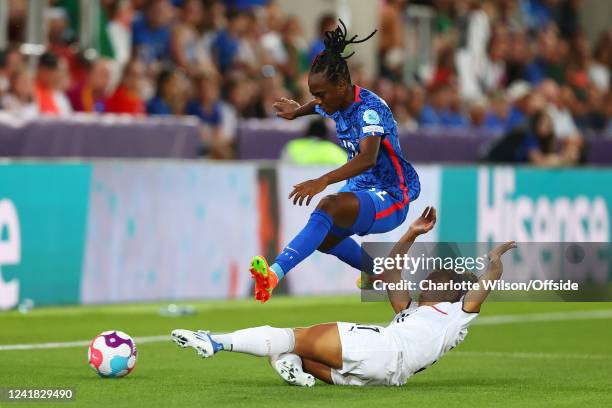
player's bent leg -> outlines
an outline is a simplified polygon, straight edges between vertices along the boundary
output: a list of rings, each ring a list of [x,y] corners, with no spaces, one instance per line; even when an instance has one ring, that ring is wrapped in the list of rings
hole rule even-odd
[[[343,364],[342,357],[342,346],[337,324],[335,323],[326,323],[304,328],[294,328],[295,344],[293,352],[303,358],[315,361],[333,368],[341,369]]]
[[[251,275],[255,281],[255,298],[265,303],[271,296],[272,291],[283,277],[287,273],[319,247],[328,235],[334,224],[344,227],[352,225],[359,212],[359,201],[353,193],[339,193],[324,197],[310,217],[306,225],[282,251],[271,266],[268,266],[267,261],[261,256],[254,257],[250,268]]]
[[[303,371],[310,374],[318,379],[327,383],[328,384],[334,384],[332,378],[331,367],[313,360],[310,360],[306,358],[302,358]]]
[[[270,357],[270,364],[279,376],[286,382],[291,385],[297,386],[310,387],[315,386],[315,377],[312,375],[304,371],[303,367],[302,360],[299,356],[293,353],[284,353],[280,355]]]
[[[345,237],[336,235],[332,232],[330,232],[325,238],[323,242],[321,244],[317,249],[318,251],[326,253],[330,253],[329,251],[336,246],[342,241],[346,238]]]
[[[359,200],[355,194],[351,192],[340,192],[338,193],[329,195],[323,198],[318,204],[317,209],[324,211],[331,217],[334,225],[343,228],[349,228],[353,226],[359,214],[360,208],[360,204]]]

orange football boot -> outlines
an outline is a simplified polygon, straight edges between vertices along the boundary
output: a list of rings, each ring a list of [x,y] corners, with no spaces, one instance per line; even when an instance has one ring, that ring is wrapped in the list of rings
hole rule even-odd
[[[267,262],[263,256],[255,256],[252,260],[251,265],[249,269],[253,279],[255,280],[255,299],[263,303],[270,299],[273,289],[278,285],[278,278],[274,271],[270,269]]]

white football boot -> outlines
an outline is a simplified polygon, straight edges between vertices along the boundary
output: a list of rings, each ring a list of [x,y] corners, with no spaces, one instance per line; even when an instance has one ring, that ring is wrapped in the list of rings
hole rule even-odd
[[[270,360],[272,366],[282,379],[286,382],[291,385],[306,387],[313,387],[315,384],[315,378],[311,374],[304,372],[300,364],[296,364],[293,360],[300,357],[287,353]]]
[[[191,347],[197,350],[198,355],[204,358],[209,358],[224,348],[221,344],[214,342],[207,331],[197,331],[197,332],[181,329],[174,329],[171,334],[172,340],[180,347],[184,348]]]

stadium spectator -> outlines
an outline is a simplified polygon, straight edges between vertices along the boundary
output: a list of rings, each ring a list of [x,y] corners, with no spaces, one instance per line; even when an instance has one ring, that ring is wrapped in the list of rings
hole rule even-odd
[[[386,0],[382,6],[380,22],[379,57],[378,56],[380,77],[391,79],[395,81],[400,80],[403,70],[405,42],[404,24],[402,12],[408,2],[405,0]]]
[[[0,102],[2,109],[22,119],[30,119],[36,117],[39,112],[38,107],[34,100],[33,89],[33,81],[31,76],[27,70],[22,70],[13,73],[10,79],[10,85],[7,93],[3,95]]]
[[[556,152],[553,120],[547,112],[539,112],[531,118],[530,127],[525,136],[515,156],[516,161],[521,162],[527,161],[537,166],[549,166],[572,165],[577,164],[579,157],[579,151],[576,149],[566,149],[560,154]]]
[[[280,8],[276,2],[271,2],[266,6],[265,13],[265,17],[259,18],[259,23],[260,39],[262,48],[266,54],[266,62],[274,65],[278,68],[284,67],[288,62],[288,53],[283,41],[282,32],[285,21],[282,16]]]
[[[256,116],[255,107],[257,95],[257,83],[249,77],[243,76],[239,76],[229,80],[226,91],[228,104],[226,104],[231,111],[231,116],[237,118],[251,118]]]
[[[296,93],[300,76],[308,71],[310,64],[307,58],[306,42],[303,37],[302,27],[298,18],[293,15],[285,21],[281,29],[282,36],[281,40],[287,56],[285,63],[281,65],[280,69],[286,80],[286,85],[289,90]]]
[[[495,133],[503,133],[508,128],[514,127],[509,124],[511,108],[506,95],[501,91],[493,94],[490,98],[490,104],[483,120],[482,126],[487,129]]]
[[[203,75],[196,80],[198,93],[197,97],[188,103],[186,109],[186,114],[197,116],[203,124],[215,129],[215,133],[221,130],[222,112],[218,79],[215,75],[209,73]]]
[[[241,42],[247,31],[249,23],[249,17],[246,12],[234,10],[230,10],[227,14],[228,23],[226,28],[219,30],[211,45],[211,53],[214,61],[218,69],[222,74],[226,74],[232,68],[238,54]]]
[[[39,58],[34,91],[35,99],[40,113],[52,115],[66,115],[73,112],[69,101],[63,92],[61,87],[65,86],[62,82],[62,73],[60,70],[60,62],[54,54],[46,52]]]
[[[0,96],[9,89],[11,76],[7,68],[7,61],[8,51],[4,49],[0,49]]]
[[[547,111],[551,118],[554,125],[554,132],[556,137],[560,139],[576,138],[580,138],[580,134],[569,109],[566,105],[564,99],[561,94],[561,89],[552,79],[546,79],[537,88],[538,92],[543,96],[547,103]]]
[[[527,119],[529,110],[529,106],[531,95],[531,87],[526,81],[516,81],[507,89],[506,94],[507,99],[511,105],[505,124],[504,128],[508,131],[518,126],[523,125]]]
[[[324,36],[326,31],[332,31],[337,25],[337,18],[334,14],[326,13],[321,16],[318,21],[318,35],[316,39],[312,41],[309,47],[308,55],[308,59],[311,64],[318,54],[324,50]]]
[[[118,0],[112,4],[110,13],[111,19],[107,26],[107,31],[113,50],[115,63],[112,86],[115,86],[119,81],[124,68],[131,56],[132,52],[132,23],[134,19],[134,9],[131,0]]]
[[[390,105],[399,128],[410,130],[414,130],[418,127],[418,123],[411,117],[409,110],[409,101],[411,97],[410,89],[406,84],[398,83],[394,88],[393,102]]]
[[[126,113],[136,115],[141,115],[145,113],[145,106],[141,96],[143,85],[143,78],[145,74],[145,67],[143,63],[135,59],[128,62],[125,67],[122,79],[119,85],[112,95],[108,99],[104,110],[109,113]]]
[[[227,25],[226,18],[226,9],[224,3],[220,0],[210,0],[202,3],[204,8],[200,27],[198,27],[200,34],[200,46],[208,60],[212,60],[212,44],[217,35],[217,32]]]
[[[181,115],[185,113],[186,100],[186,96],[188,89],[188,83],[186,78],[182,71],[173,69],[164,69],[159,74],[156,87],[157,93],[153,99],[149,100],[146,106],[147,113],[153,115]]]
[[[71,46],[75,39],[75,33],[71,32],[69,25],[68,16],[65,10],[59,7],[52,7],[45,10],[45,18],[47,26],[48,49],[60,58],[66,58],[67,60],[71,60],[75,58],[75,47]]]
[[[384,67],[387,79],[367,77],[364,63],[348,60],[354,82],[383,96],[393,110],[400,128],[416,131],[419,127],[478,129],[493,134],[526,125],[535,112],[544,109],[554,116],[554,124],[561,146],[600,134],[610,127],[610,72],[612,61],[612,30],[604,31],[594,45],[588,42],[578,18],[579,0],[423,0],[412,2],[389,0],[380,9],[379,39],[385,59],[380,59],[381,65],[391,63],[404,40],[402,24],[404,9],[416,3],[433,11],[431,61],[419,61],[414,75],[405,78],[403,70]],[[31,90],[35,103],[45,112],[59,114],[71,111],[64,94],[66,89],[76,110],[100,112],[104,93],[97,84],[94,98],[87,85],[106,83],[106,75],[93,74],[88,70],[92,60],[107,55],[114,60],[114,72],[108,89],[115,89],[129,59],[136,58],[145,63],[145,70],[137,83],[138,92],[128,92],[124,82],[113,94],[114,111],[144,112],[143,101],[147,101],[148,114],[182,115],[200,74],[218,75],[216,115],[220,112],[223,138],[231,141],[242,118],[274,118],[273,99],[283,96],[305,103],[310,98],[306,72],[311,61],[322,48],[321,35],[309,44],[303,36],[299,17],[282,15],[282,3],[276,1],[236,2],[217,0],[106,0],[101,2],[101,22],[107,12],[112,21],[102,26],[101,37],[109,36],[112,52],[105,54],[104,45],[97,46],[98,57],[85,50],[78,51],[77,39],[79,16],[77,2],[72,0],[55,0],[45,13],[48,48],[57,61],[53,63],[44,57]],[[25,57],[19,52],[37,53],[21,45],[24,39],[23,22],[27,12],[17,0],[10,4],[9,48],[0,56],[0,97],[9,101],[20,95],[5,107],[27,103],[27,77],[13,75],[25,69]],[[332,14],[323,14],[318,22],[320,31],[334,29],[338,21]],[[181,73],[159,72],[172,60]],[[177,91],[182,86],[188,90],[180,98]]]
[[[408,91],[406,105],[406,110],[407,116],[400,122],[398,122],[399,126],[408,131],[414,131],[418,129],[419,125],[419,121],[425,102],[426,93],[424,88],[417,84],[408,87]]]
[[[595,46],[593,54],[593,59],[588,72],[590,81],[599,89],[604,92],[608,91],[610,88],[610,74],[612,70],[612,30],[609,30],[600,36]]]
[[[488,159],[492,161],[501,162],[529,163],[536,166],[547,167],[552,167],[573,165],[577,164],[580,158],[580,151],[577,149],[571,149],[559,150],[554,134],[552,119],[545,111],[540,111],[533,115],[530,119],[527,126],[523,126],[515,128],[499,141],[494,146],[488,154]]]
[[[251,12],[245,12],[244,15],[246,23],[238,41],[238,49],[231,65],[231,71],[238,70],[242,71],[252,76],[267,75],[265,70],[276,72],[277,67],[274,65],[269,53],[266,51],[262,42],[262,33],[264,32],[263,21]]]
[[[171,31],[170,26],[174,11],[173,7],[168,0],[152,0],[150,5],[143,14],[138,15],[134,20],[132,24],[132,31],[133,45],[135,54],[144,64],[148,65],[170,58]]]
[[[566,42],[559,38],[557,26],[551,25],[537,33],[537,52],[535,57],[532,62],[527,65],[527,79],[532,85],[536,85],[548,78],[552,79],[559,83],[564,82],[564,61],[567,56],[568,46]]]
[[[92,112],[104,112],[106,100],[109,95],[113,69],[113,61],[101,58],[92,62],[87,76],[85,80],[71,89],[68,93],[68,97],[71,103],[72,107],[75,111]]]
[[[10,80],[14,73],[19,70],[23,68],[23,62],[18,70],[14,65],[15,61],[21,60],[22,57],[18,50],[4,49],[6,50],[0,50],[0,95],[9,90],[10,84]]]
[[[452,85],[456,83],[457,79],[455,63],[455,50],[451,45],[440,47],[438,52],[437,61],[431,80],[429,81],[429,85],[434,87],[444,85]]]
[[[462,114],[456,110],[457,91],[446,85],[442,85],[431,88],[427,100],[420,114],[419,121],[420,125],[424,127],[435,127],[433,128],[445,127],[464,128],[468,126],[468,122]]]
[[[196,98],[187,104],[186,109],[186,114],[197,116],[202,124],[201,129],[201,136],[204,147],[212,158],[223,159],[227,159],[233,157],[233,134],[229,135],[224,132],[224,122],[227,118],[224,117],[224,113],[223,104],[220,98],[220,88],[218,76],[214,73],[209,72],[201,75],[196,81],[198,94]]]
[[[469,124],[473,130],[480,130],[485,128],[485,120],[487,115],[487,111],[489,107],[488,103],[486,98],[479,98],[481,99],[472,100],[468,102],[467,111],[467,116]]]
[[[485,94],[496,91],[502,88],[505,77],[505,58],[507,57],[509,42],[507,30],[499,28],[494,31],[486,47],[486,53],[482,55],[477,55],[467,50],[459,51],[456,58],[457,67],[460,90],[462,98],[467,100],[474,99],[481,99]]]
[[[577,127],[581,133],[596,132],[600,133],[604,131],[606,126],[605,103],[605,94],[594,86],[590,86],[587,90],[575,90],[568,86],[563,86],[561,92],[564,103],[569,109]]]
[[[282,84],[282,78],[278,75],[270,75],[260,81],[259,85],[258,98],[256,110],[256,116],[260,118],[276,118],[276,111],[273,105],[281,98],[286,98],[290,96]]]
[[[554,5],[558,0],[522,0],[520,3],[524,14],[526,17],[526,21],[528,28],[532,31],[536,31],[540,28],[545,26],[554,21]]]
[[[523,31],[515,31],[510,33],[508,55],[506,61],[506,83],[511,84],[517,81],[527,81],[528,77],[527,68],[532,60],[532,51],[527,33]]]
[[[203,67],[210,69],[204,50],[199,41],[198,27],[201,25],[203,12],[201,1],[197,0],[183,0],[178,15],[178,19],[172,27],[171,48],[172,57],[177,66],[191,73],[195,74],[200,71]]]

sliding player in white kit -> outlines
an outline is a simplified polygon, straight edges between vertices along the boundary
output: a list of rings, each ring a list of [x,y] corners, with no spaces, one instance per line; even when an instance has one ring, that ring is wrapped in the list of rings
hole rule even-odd
[[[204,331],[174,330],[171,337],[180,347],[194,347],[201,357],[210,357],[221,351],[239,352],[259,356],[268,356],[273,367],[286,382],[294,385],[313,386],[316,378],[330,384],[343,385],[403,385],[414,374],[430,366],[446,353],[464,340],[469,326],[478,315],[481,306],[490,291],[484,289],[483,281],[497,281],[502,275],[501,255],[517,245],[512,241],[497,247],[490,252],[488,270],[479,278],[480,288],[469,290],[465,294],[457,290],[422,291],[417,303],[412,300],[408,291],[388,291],[389,299],[396,315],[389,325],[385,327],[342,322],[321,324],[306,328],[276,328],[264,326],[241,330],[231,333],[214,335]],[[429,206],[420,217],[415,221],[389,254],[390,258],[406,253],[417,237],[431,230],[436,223],[436,210]],[[425,279],[438,283],[466,281],[470,276],[458,274],[453,271],[433,271]],[[389,283],[400,282],[401,270],[393,270],[384,272],[384,282]]]

